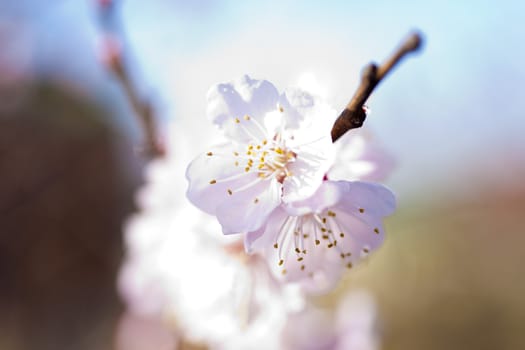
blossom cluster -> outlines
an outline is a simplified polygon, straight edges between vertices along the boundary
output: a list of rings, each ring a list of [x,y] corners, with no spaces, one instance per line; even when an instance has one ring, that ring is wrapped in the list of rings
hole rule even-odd
[[[289,89],[281,93],[269,82],[244,77],[234,82],[213,86],[208,95],[208,115],[212,122],[208,126],[200,121],[180,121],[174,125],[167,147],[167,157],[153,161],[148,168],[148,183],[140,190],[138,198],[141,211],[127,221],[125,229],[126,258],[118,280],[119,291],[129,310],[121,323],[116,341],[118,350],[148,348],[175,349],[183,342],[202,345],[212,349],[348,349],[376,349],[378,340],[375,331],[375,304],[368,294],[350,294],[342,298],[334,310],[325,310],[312,305],[310,295],[320,295],[333,290],[346,270],[350,269],[380,246],[384,239],[383,218],[394,211],[395,198],[388,189],[374,182],[382,180],[392,167],[392,160],[370,136],[361,131],[346,135],[333,144],[329,132],[337,113],[320,98],[300,89]],[[197,136],[201,140],[217,139],[217,146],[211,147],[194,142]],[[193,151],[205,146],[196,158]]]
[[[248,253],[259,253],[266,257],[275,276],[287,281],[301,283],[310,290],[319,289],[325,291],[333,287],[339,279],[343,269],[353,267],[373,250],[380,246],[384,238],[382,219],[393,212],[395,205],[394,195],[383,186],[369,182],[357,181],[359,169],[351,164],[351,156],[346,150],[353,147],[336,148],[331,139],[330,131],[337,113],[319,98],[299,89],[290,89],[280,94],[270,82],[252,79],[246,76],[238,81],[213,87],[208,96],[208,116],[224,132],[225,142],[198,156],[189,166],[186,175],[189,182],[187,196],[194,205],[217,218],[224,234],[244,233],[245,248]],[[360,177],[367,176],[366,170]]]

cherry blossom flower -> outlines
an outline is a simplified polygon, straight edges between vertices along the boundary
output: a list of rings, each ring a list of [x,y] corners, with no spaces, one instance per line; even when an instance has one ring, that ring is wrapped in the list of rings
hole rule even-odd
[[[395,199],[393,194],[383,186],[367,182],[325,181],[313,196],[305,200],[292,203],[276,208],[269,217],[264,226],[245,235],[245,245],[248,252],[261,252],[267,259],[275,275],[288,282],[299,282],[306,291],[313,293],[327,292],[336,285],[344,270],[352,268],[361,260],[380,246],[384,239],[383,218],[391,214],[395,208]]]
[[[300,309],[302,305],[302,294],[296,285],[284,286],[273,277],[265,261],[257,256],[246,256],[239,236],[226,236],[219,234],[220,226],[214,218],[187,204],[173,213],[168,210],[149,212],[135,216],[127,225],[126,236],[128,255],[119,277],[119,290],[130,311],[138,315],[160,318],[168,327],[176,327],[179,333],[188,341],[205,344],[213,349],[235,349],[234,345],[243,338],[269,331],[268,327],[277,330],[285,325],[288,313]]]
[[[306,199],[316,191],[333,161],[334,148],[330,135],[331,124],[326,121],[332,119],[336,112],[320,100],[301,90],[288,90],[281,95],[269,81],[254,80],[246,76],[238,81],[213,87],[208,94],[208,113],[211,120],[223,130],[227,142],[212,148],[207,152],[197,157],[189,166],[186,174],[189,181],[187,196],[197,207],[217,217],[225,234],[257,230],[262,226],[271,212],[281,204]]]

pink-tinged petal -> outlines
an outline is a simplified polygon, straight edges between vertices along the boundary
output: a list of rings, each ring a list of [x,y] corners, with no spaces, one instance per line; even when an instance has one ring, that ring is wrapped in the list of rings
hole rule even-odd
[[[252,172],[246,172],[243,158],[233,145],[224,145],[213,148],[209,153],[200,155],[189,164],[186,174],[189,184],[187,192],[188,199],[196,206],[209,214],[216,215],[217,207],[235,191],[257,181],[258,177],[256,173]]]
[[[298,89],[288,89],[279,97],[279,104],[284,113],[286,118],[285,123],[286,127],[296,129],[300,127],[305,118],[304,114],[300,112],[302,112],[313,107],[315,102],[313,97],[305,91]]]
[[[280,267],[275,263],[271,266],[275,275],[288,283],[299,283],[303,291],[311,295],[322,295],[327,293],[336,287],[342,276],[344,269],[336,259],[327,259],[321,251],[315,248],[313,244],[306,245],[306,249],[310,249],[311,252],[306,253],[302,261],[298,261],[298,257],[289,258],[286,264],[285,268]]]
[[[270,239],[268,235],[264,235],[266,227],[267,226],[263,225],[258,230],[250,232],[245,233],[243,239],[244,237],[244,246],[246,254],[253,254],[256,250],[255,246],[258,245],[257,242],[263,246],[269,245],[271,244]]]
[[[288,213],[278,206],[270,215],[266,223],[257,230],[245,233],[244,242],[246,252],[250,254],[257,251],[264,252],[267,248],[272,247],[275,242],[279,229],[280,224],[288,217]]]
[[[395,210],[396,206],[396,202],[394,194],[387,188],[379,184],[364,182],[354,182],[338,181],[337,183],[341,186],[342,194],[342,200],[338,205],[345,209],[348,212],[363,212],[372,217],[381,218],[392,214]]]
[[[323,181],[324,176],[332,164],[334,155],[334,150],[333,145],[329,136],[325,135],[319,135],[310,142],[307,142],[292,149],[297,155],[295,161],[289,163],[287,167],[291,175],[287,177],[283,183],[283,202],[288,203],[290,202],[303,200],[313,195]]]
[[[254,239],[250,248],[254,251],[261,251],[265,256],[275,277],[283,281],[300,283],[304,291],[314,294],[327,292],[335,286],[339,279],[343,269],[340,265],[340,261],[335,258],[339,256],[336,251],[327,251],[326,247],[317,245],[316,240],[321,240],[322,233],[313,219],[308,217],[289,216],[287,212],[281,208],[277,208],[270,216],[265,227],[260,231],[254,234]],[[332,259],[327,259],[327,254],[335,254]]]
[[[336,160],[331,168],[328,172],[328,178],[331,180],[348,180],[375,181],[381,181],[387,178],[395,166],[395,159],[384,149],[380,143],[375,140],[363,130],[355,130],[345,134],[335,144],[337,149],[336,154]]]
[[[276,88],[269,81],[252,79],[246,75],[239,80],[229,83],[216,85],[210,89],[207,96],[208,102],[207,115],[213,122],[224,130],[225,134],[233,140],[240,141],[248,141],[252,140],[253,136],[264,137],[258,125],[263,125],[266,113],[277,109],[279,94]],[[246,123],[244,119],[245,116],[250,116],[252,122]]]
[[[371,253],[374,250],[380,247],[384,240],[384,235],[383,228],[380,217],[374,221],[370,220],[366,222],[359,218],[357,214],[348,214],[333,208],[337,216],[337,224],[331,227],[337,227],[337,235],[344,234],[337,239],[340,251],[349,257],[344,259],[346,263],[350,262],[354,266],[364,257]]]
[[[330,208],[327,220],[328,229],[332,230],[338,242],[338,248],[343,255],[341,255],[346,265],[350,263],[349,267],[355,266],[362,258],[381,246],[384,239],[384,232],[382,222],[385,216],[390,215],[395,208],[395,199],[392,193],[384,187],[376,184],[359,182],[348,182],[340,181],[335,183],[340,187],[341,193],[341,199],[337,204]]]
[[[327,292],[334,287],[340,278],[343,269],[340,266],[340,262],[334,258],[326,259],[326,249],[318,249],[315,242],[317,238],[321,239],[321,233],[313,220],[289,215],[283,208],[279,207],[268,218],[266,226],[257,231],[248,234],[247,242],[250,243],[249,250],[263,253],[268,261],[271,270],[275,277],[283,281],[300,283],[304,291],[314,294]],[[298,234],[293,231],[300,227]],[[303,224],[297,220],[304,220]],[[335,250],[333,254],[337,255]]]
[[[329,132],[337,115],[337,111],[320,98],[301,89],[297,88],[288,88],[280,97],[279,103],[286,116],[286,127],[294,129],[306,127],[311,127],[314,123],[317,128],[322,128],[324,132]]]
[[[297,159],[296,161],[288,166],[288,170],[294,174],[301,174],[301,176],[290,176],[286,178],[283,183],[283,202],[286,203],[303,200],[311,196],[319,187],[323,181],[324,172],[320,171],[320,169],[315,167],[311,167],[310,164],[302,159]]]
[[[283,206],[289,215],[297,216],[304,215],[311,213],[319,213],[325,209],[334,205],[340,201],[340,186],[333,182],[329,181],[324,181],[313,195],[303,200],[288,203]]]
[[[233,190],[232,194],[227,196],[217,208],[216,215],[221,225],[224,234],[228,234],[253,231],[259,229],[265,222],[268,216],[281,203],[281,184],[275,179],[261,179],[260,182],[238,193]]]
[[[388,153],[380,147],[368,147],[362,156],[361,165],[356,163],[356,174],[359,180],[375,182],[376,181],[384,181],[392,172],[396,166],[396,162],[393,156]],[[363,168],[367,167],[366,172]]]
[[[292,108],[300,112],[311,109],[317,102],[312,94],[302,89],[298,88],[287,88],[281,96],[280,100],[283,104],[283,107],[287,107]]]

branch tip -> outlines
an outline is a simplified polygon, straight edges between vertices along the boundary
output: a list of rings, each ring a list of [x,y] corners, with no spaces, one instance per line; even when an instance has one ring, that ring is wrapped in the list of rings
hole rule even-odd
[[[377,73],[378,67],[375,63],[371,63],[366,66],[365,67],[362,72],[362,80],[371,81],[373,81],[375,78]]]
[[[334,123],[331,133],[333,143],[348,131],[352,129],[361,127],[366,119],[366,112],[364,108],[364,104],[381,80],[405,57],[410,53],[416,52],[422,47],[423,37],[418,31],[414,31],[405,39],[394,53],[382,64],[378,66],[374,63],[370,63],[363,69],[361,77],[361,82],[349,103]]]
[[[422,34],[417,31],[413,31],[407,39],[405,43],[405,47],[408,53],[409,52],[417,52],[422,46],[424,40]]]

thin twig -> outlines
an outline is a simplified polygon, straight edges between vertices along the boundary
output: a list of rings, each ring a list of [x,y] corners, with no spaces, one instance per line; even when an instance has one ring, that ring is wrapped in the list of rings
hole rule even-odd
[[[158,137],[156,124],[157,120],[152,105],[149,100],[141,96],[137,87],[132,80],[126,60],[123,46],[125,41],[123,32],[116,23],[115,14],[115,2],[112,0],[98,0],[100,15],[101,25],[103,33],[103,55],[106,66],[114,75],[121,86],[142,130],[144,140],[140,152],[150,158],[160,157],[164,155],[164,149]]]
[[[383,64],[378,67],[375,63],[368,64],[363,70],[360,84],[357,89],[352,98],[335,122],[331,132],[332,139],[333,143],[348,131],[352,129],[361,127],[366,119],[366,111],[364,107],[365,102],[382,79],[408,54],[416,51],[421,47],[423,39],[419,33],[413,32]]]
[[[146,156],[153,158],[162,156],[164,152],[162,145],[161,145],[157,136],[156,119],[151,103],[147,100],[140,97],[136,87],[131,80],[122,57],[119,59],[113,60],[113,62],[110,66],[111,71],[112,71],[120,84],[135,114],[143,132],[144,144],[141,150]]]

